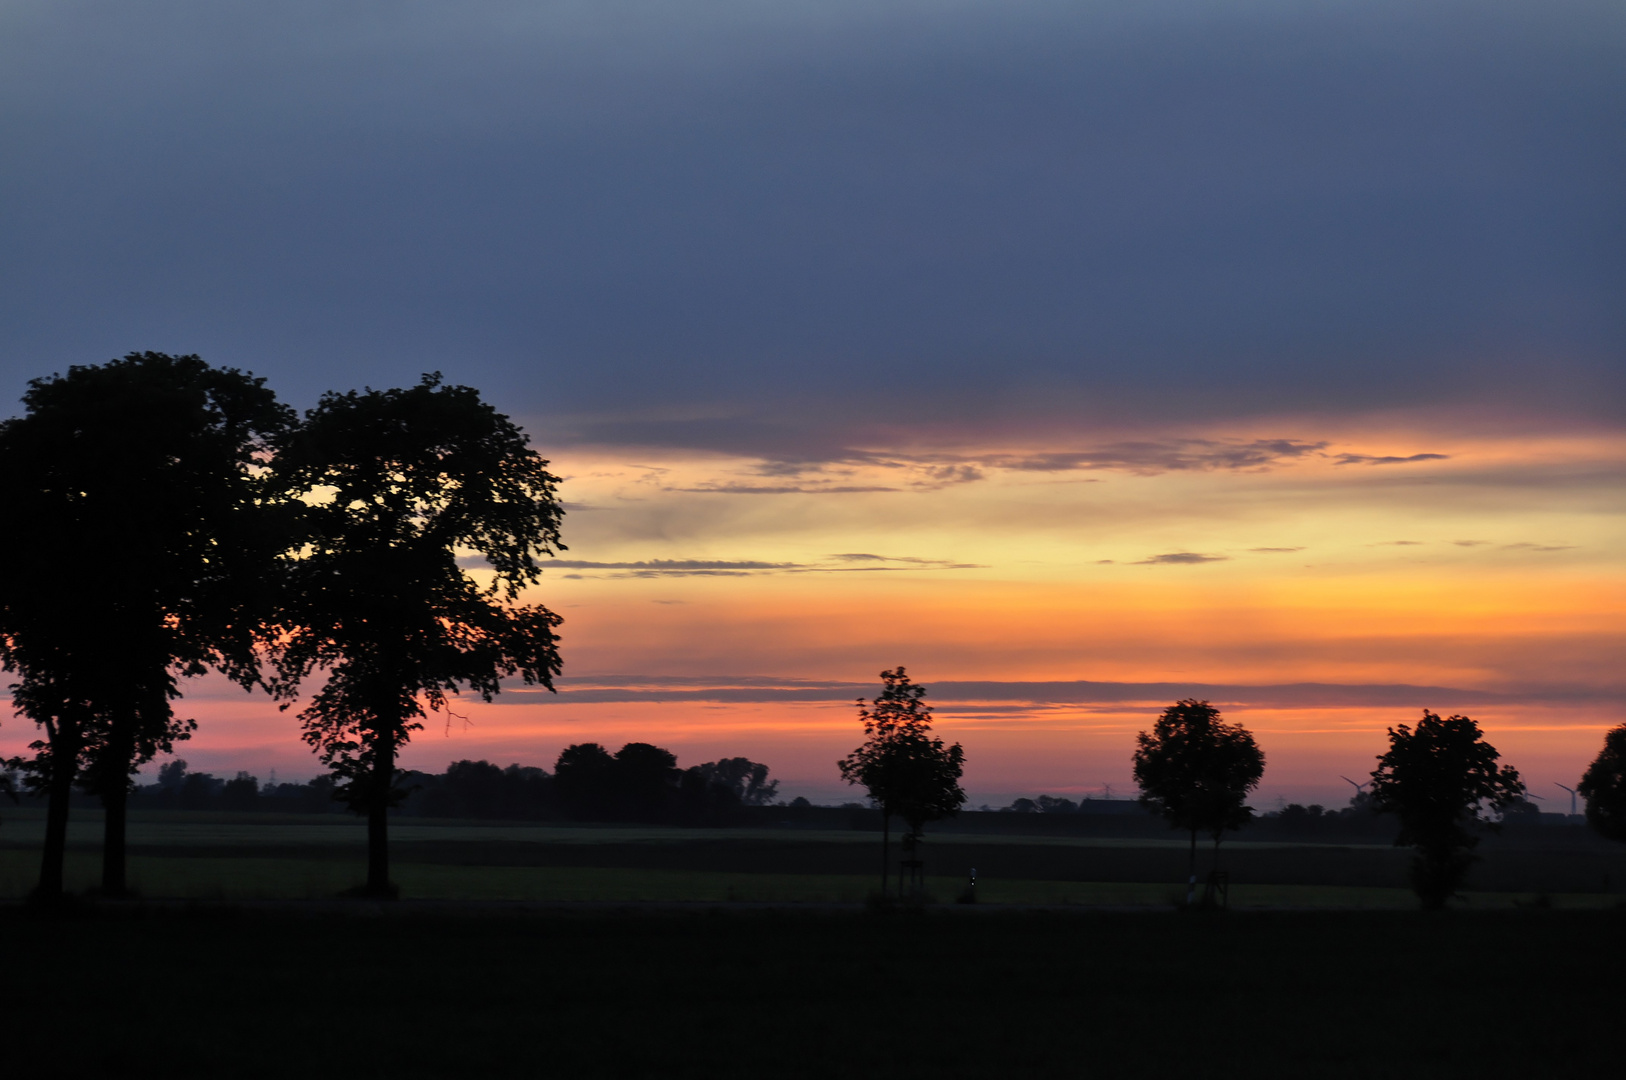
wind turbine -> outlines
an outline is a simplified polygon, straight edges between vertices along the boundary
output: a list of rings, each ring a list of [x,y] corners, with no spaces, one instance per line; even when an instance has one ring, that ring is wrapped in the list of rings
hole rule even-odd
[[[1355,789],[1355,797],[1359,797],[1363,792],[1365,788],[1369,785],[1370,781],[1363,783],[1358,783],[1340,774],[1340,778],[1351,784]]]
[[[1555,783],[1555,785],[1570,793],[1571,806],[1570,815],[1573,816],[1577,815],[1576,802],[1577,790],[1569,787],[1560,783]]]

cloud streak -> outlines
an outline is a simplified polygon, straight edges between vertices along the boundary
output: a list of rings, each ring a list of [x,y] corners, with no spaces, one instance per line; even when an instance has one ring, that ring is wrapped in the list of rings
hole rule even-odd
[[[1619,699],[1626,687],[1594,687],[1532,683],[1495,691],[1444,686],[1391,683],[1291,683],[1255,685],[1215,683],[1070,681],[934,681],[929,686],[930,702],[1021,702],[1080,706],[1142,704],[1160,707],[1183,697],[1197,697],[1231,708],[1451,708],[1528,703],[1605,702]],[[515,704],[555,704],[652,701],[699,701],[724,703],[775,702],[843,702],[872,697],[879,687],[866,683],[801,679],[710,677],[610,676],[561,679],[558,695],[526,691],[507,693],[497,700]]]
[[[1342,453],[1335,456],[1334,461],[1336,465],[1347,465],[1356,464],[1372,466],[1406,464],[1428,461],[1447,460],[1449,455],[1437,453],[1419,453],[1406,456],[1395,456],[1389,455],[1379,456],[1349,453]]]
[[[791,438],[767,424],[746,425],[740,430],[751,437],[717,437],[714,426],[658,425],[652,437],[643,425],[634,425],[601,427],[592,438],[609,444],[620,438],[638,446],[646,437],[662,448],[721,451],[757,460],[747,467],[754,476],[782,478],[787,482],[763,483],[754,480],[720,479],[697,484],[668,486],[667,490],[686,493],[749,495],[834,494],[925,491],[982,481],[999,472],[1051,474],[1115,472],[1142,477],[1185,472],[1259,473],[1329,457],[1337,465],[1416,463],[1447,459],[1448,455],[1430,453],[1399,457],[1347,453],[1327,454],[1328,442],[1283,438],[1242,440],[1199,438],[1151,439],[1115,442],[1088,449],[1017,452],[909,452],[891,449],[865,449]],[[897,475],[894,483],[854,483],[852,478],[866,470],[876,476]]]
[[[998,456],[984,459],[987,466],[1020,471],[1048,472],[1080,470],[1117,470],[1143,475],[1174,471],[1243,470],[1263,470],[1303,458],[1326,448],[1326,442],[1304,442],[1292,439],[1260,439],[1244,442],[1230,442],[1201,439],[1126,442],[1108,445],[1093,450],[1052,452],[1022,456]]]
[[[770,574],[842,573],[918,570],[957,570],[986,568],[980,564],[914,557],[892,557],[864,554],[831,555],[836,564],[742,560],[660,559],[622,561],[603,561],[568,559],[554,559],[542,564],[547,568],[615,572],[602,576],[632,578],[751,576]],[[849,565],[855,563],[878,563],[883,565]],[[585,575],[565,575],[577,579]]]

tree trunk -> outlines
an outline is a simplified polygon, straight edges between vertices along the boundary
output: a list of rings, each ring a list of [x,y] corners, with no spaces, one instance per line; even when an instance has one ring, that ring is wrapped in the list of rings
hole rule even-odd
[[[101,894],[107,897],[120,898],[127,895],[126,852],[126,818],[128,794],[128,784],[121,783],[101,795],[104,808],[104,834],[102,858],[102,875]]]
[[[371,797],[368,815],[368,869],[366,889],[367,895],[382,898],[395,896],[395,891],[390,881],[387,818],[390,791],[392,786],[395,755],[393,741],[386,732],[379,732],[372,766]]]
[[[882,896],[887,895],[889,875],[889,832],[890,814],[883,809],[883,846],[881,888]]]
[[[46,722],[52,767],[47,790],[48,797],[46,826],[39,881],[34,894],[40,901],[53,902],[61,899],[64,891],[65,848],[71,792],[77,758],[77,748],[71,745],[73,741],[60,722]]]
[[[102,747],[94,768],[104,810],[104,828],[101,894],[106,897],[121,898],[127,895],[126,852],[126,820],[129,783],[129,766],[135,756],[133,727],[139,722],[137,713],[116,716],[114,729],[108,743]]]
[[[1188,889],[1186,903],[1188,907],[1195,904],[1196,875],[1195,871],[1197,856],[1197,828],[1192,828],[1190,835],[1190,843]]]

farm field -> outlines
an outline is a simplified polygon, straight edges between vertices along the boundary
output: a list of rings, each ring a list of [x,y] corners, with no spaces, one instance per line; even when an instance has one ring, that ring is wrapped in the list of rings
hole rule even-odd
[[[549,903],[609,902],[860,904],[879,882],[879,834],[856,830],[692,829],[666,827],[549,825],[408,820],[392,825],[395,878],[406,900]],[[332,899],[360,880],[364,827],[348,816],[218,814],[150,812],[133,814],[129,829],[131,885],[145,898],[204,901]],[[1168,906],[1183,894],[1187,846],[1177,839],[1131,839],[943,833],[926,845],[927,894],[943,903],[959,897],[975,867],[979,905]],[[1385,845],[1236,842],[1222,847],[1234,907],[1410,908],[1414,902],[1406,881],[1407,853]],[[1561,907],[1607,907],[1620,900],[1615,883],[1626,884],[1626,853],[1603,844],[1487,847],[1463,900],[1471,908],[1497,908],[1540,902]],[[43,823],[37,811],[9,812],[0,828],[0,899],[21,899],[34,882]],[[94,814],[79,814],[71,829],[67,877],[69,889],[83,893],[97,882],[100,823]],[[1210,856],[1204,849],[1199,866],[1206,873]]]

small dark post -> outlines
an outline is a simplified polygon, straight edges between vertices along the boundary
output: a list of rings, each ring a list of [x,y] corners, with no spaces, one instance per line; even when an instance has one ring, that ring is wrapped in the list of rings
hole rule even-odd
[[[917,901],[923,899],[924,893],[923,868],[923,860],[919,857],[918,846],[921,840],[921,835],[912,830],[903,836],[902,845],[906,857],[901,861],[902,871],[899,878],[907,880],[907,895]],[[905,888],[900,879],[900,895],[904,894]]]
[[[976,881],[977,877],[976,868],[972,867],[970,871],[967,885],[956,901],[962,904],[976,904]]]

